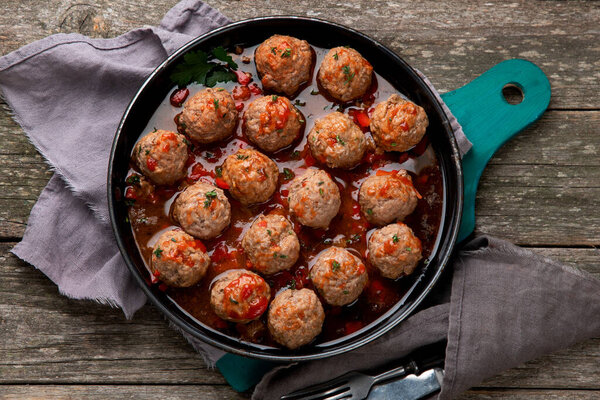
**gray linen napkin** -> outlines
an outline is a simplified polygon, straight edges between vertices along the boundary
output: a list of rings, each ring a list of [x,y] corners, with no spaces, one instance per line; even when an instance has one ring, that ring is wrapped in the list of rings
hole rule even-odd
[[[499,239],[481,236],[466,244],[454,257],[450,300],[418,312],[392,331],[375,341],[349,353],[327,359],[275,368],[266,375],[254,391],[253,399],[277,399],[282,395],[306,386],[326,381],[349,371],[375,368],[406,356],[417,348],[447,339],[445,366],[446,373],[438,399],[451,399],[470,387],[500,372],[529,360],[600,334],[600,281],[577,269],[565,266]]]
[[[57,284],[61,293],[76,299],[91,299],[120,307],[128,318],[145,303],[145,297],[132,278],[122,260],[109,227],[106,197],[106,174],[109,150],[120,116],[144,78],[168,55],[192,38],[229,22],[226,17],[199,1],[182,1],[168,12],[159,26],[135,30],[114,39],[91,39],[77,34],[55,35],[24,47],[0,59],[0,88],[18,123],[56,172],[33,208],[23,240],[12,250],[16,255],[38,268]],[[263,398],[325,379],[346,369],[368,368],[401,356],[422,345],[448,337],[447,372],[443,396],[452,396],[492,374],[544,353],[598,333],[598,281],[503,242],[483,238],[475,241],[461,252],[455,267],[451,301],[419,312],[381,340],[347,355],[317,362],[279,368],[268,375],[257,388],[254,397]],[[225,353],[186,336],[195,349],[202,353],[211,365]],[[463,154],[469,149],[470,144],[454,119],[455,133]],[[588,317],[594,317],[595,323],[583,323]],[[294,376],[285,373],[287,369],[294,371]]]

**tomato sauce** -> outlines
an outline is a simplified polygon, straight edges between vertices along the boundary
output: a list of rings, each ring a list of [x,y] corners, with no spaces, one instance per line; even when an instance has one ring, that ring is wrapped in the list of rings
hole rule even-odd
[[[331,169],[319,164],[310,153],[306,138],[315,120],[335,111],[347,113],[369,136],[369,117],[375,103],[385,100],[398,91],[375,72],[372,86],[362,98],[349,104],[339,104],[321,93],[316,81],[316,71],[328,49],[313,47],[317,59],[312,79],[291,101],[304,115],[305,124],[302,136],[288,147],[268,156],[277,163],[280,172],[278,189],[268,202],[259,205],[244,206],[228,195],[231,206],[231,225],[218,238],[202,241],[212,261],[205,277],[195,286],[188,288],[169,288],[148,272],[147,284],[157,285],[192,316],[202,323],[231,336],[260,344],[278,346],[269,336],[266,326],[266,311],[259,320],[246,325],[227,322],[219,318],[210,307],[210,285],[215,277],[229,269],[247,268],[249,263],[240,244],[243,235],[258,214],[278,213],[289,218],[301,243],[301,255],[291,270],[264,277],[271,287],[272,298],[281,288],[313,288],[308,276],[311,264],[318,253],[332,245],[346,248],[362,259],[369,273],[369,283],[357,301],[345,307],[332,307],[322,301],[326,314],[323,331],[315,341],[326,342],[357,331],[378,318],[396,304],[413,284],[434,248],[438,235],[444,195],[441,174],[435,153],[426,135],[421,143],[405,153],[366,153],[360,165],[351,170]],[[226,157],[241,148],[253,147],[241,131],[241,117],[250,102],[264,94],[253,63],[242,63],[242,57],[253,57],[255,46],[246,48],[241,54],[231,54],[239,66],[236,82],[216,84],[233,94],[240,116],[234,136],[222,142],[193,147],[189,155],[187,176],[177,185],[146,190],[129,178],[126,197],[130,203],[129,218],[138,247],[145,262],[149,265],[153,246],[161,232],[177,227],[170,216],[171,206],[177,195],[190,184],[202,180],[224,189],[229,188],[221,176],[221,167]],[[380,276],[367,260],[367,241],[375,227],[370,225],[361,213],[358,203],[358,194],[361,183],[370,175],[400,169],[408,170],[421,197],[415,211],[405,220],[423,244],[423,259],[413,275],[393,281]],[[313,165],[327,171],[339,187],[342,201],[338,215],[332,220],[329,229],[313,229],[301,225],[288,215],[287,202],[289,182]],[[175,88],[165,98],[153,115],[141,137],[156,128],[177,131],[176,121],[182,100],[204,88],[193,83],[183,91]],[[132,162],[129,175],[140,174]],[[258,309],[264,309],[265,305],[259,304]]]

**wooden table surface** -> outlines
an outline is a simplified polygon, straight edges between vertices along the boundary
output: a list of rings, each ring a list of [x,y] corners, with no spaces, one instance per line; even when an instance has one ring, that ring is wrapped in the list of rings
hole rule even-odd
[[[358,0],[320,2],[307,0],[247,1],[211,0],[207,2],[234,20],[263,15],[290,14],[314,16],[346,24],[380,40],[426,74],[441,93],[462,86],[498,62],[515,57],[530,59],[543,69],[551,81],[553,96],[548,110],[539,121],[500,150],[483,174],[477,201],[477,231],[495,235],[600,276],[600,59],[600,2],[515,1],[511,3],[483,1],[380,1]],[[22,238],[29,212],[52,173],[10,115],[9,107],[0,100],[0,398],[239,398],[216,371],[208,370],[189,345],[169,327],[158,310],[148,305],[127,322],[120,311],[91,302],[70,300],[60,295],[56,287],[42,274],[8,252]],[[33,41],[58,32],[78,32],[96,37],[111,37],[140,26],[157,24],[165,12],[177,1],[98,0],[89,4],[72,0],[3,0],[0,4],[0,54],[5,54]],[[464,394],[462,399],[600,399],[600,338],[595,338],[505,372]]]

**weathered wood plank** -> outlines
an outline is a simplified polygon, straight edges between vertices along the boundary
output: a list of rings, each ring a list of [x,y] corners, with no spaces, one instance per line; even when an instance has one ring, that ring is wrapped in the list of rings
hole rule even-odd
[[[549,76],[553,89],[552,107],[569,108],[600,108],[600,98],[596,89],[600,78],[598,72],[600,48],[594,44],[598,42],[597,22],[600,17],[600,10],[595,2],[489,2],[482,0],[471,2],[404,1],[398,2],[356,0],[352,1],[316,2],[311,0],[287,1],[283,0],[246,2],[221,0],[207,1],[235,21],[256,16],[289,14],[304,15],[332,20],[361,30],[386,44],[428,75],[441,91],[451,90],[468,82],[498,62],[510,58],[527,58],[539,64]],[[91,4],[50,0],[43,9],[15,0],[8,0],[0,6],[0,54],[5,54],[27,43],[57,32],[78,32],[97,37],[111,37],[140,26],[157,24],[165,13],[177,0],[145,2],[143,7],[132,1],[124,1],[114,8],[112,0],[100,0]]]
[[[125,321],[121,312],[92,302],[71,300],[59,295],[55,286],[38,271],[22,262],[7,252],[15,243],[0,243],[0,318],[0,384],[33,383],[91,384],[111,383],[116,384],[222,384],[224,379],[216,372],[207,370],[202,360],[178,334],[168,327],[163,317],[153,307],[145,306],[132,321]],[[600,337],[584,342],[555,354],[527,363],[520,367],[506,372],[483,385],[496,387],[569,387],[600,389],[600,383],[596,378],[600,373]],[[534,248],[533,251],[578,267],[600,277],[600,251],[596,249],[560,249]]]
[[[485,389],[481,390],[471,390],[458,397],[457,400],[491,400],[495,399],[512,400],[556,400],[560,399],[583,400],[590,400],[600,398],[600,391],[592,390],[557,390],[541,389],[529,390],[507,389]]]
[[[28,400],[41,399],[50,400],[83,399],[95,400],[100,399],[141,399],[186,400],[223,399],[223,400],[248,398],[249,396],[237,393],[228,386],[186,385],[121,385],[114,386],[104,385],[66,385],[62,386],[50,385],[11,385],[9,386],[0,386],[0,397],[4,400]]]

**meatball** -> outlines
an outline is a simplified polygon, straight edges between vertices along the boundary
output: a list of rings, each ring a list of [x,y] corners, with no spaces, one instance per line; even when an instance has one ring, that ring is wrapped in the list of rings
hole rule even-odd
[[[408,150],[420,142],[424,135],[429,124],[427,116],[423,108],[411,102],[404,99],[397,94],[393,94],[387,100],[376,105],[371,117],[370,127],[372,135],[378,147],[386,151],[404,151]]]
[[[244,115],[243,124],[243,129],[245,134],[253,143],[266,152],[274,152],[288,146],[299,136],[304,120],[301,114],[290,102],[287,98],[280,96],[274,95],[259,98],[253,101],[249,106]]]
[[[186,232],[200,239],[209,239],[217,236],[229,225],[231,216],[231,211],[229,202],[222,190],[210,184],[200,181],[185,189],[175,200],[173,211],[173,217]]]
[[[242,239],[242,245],[244,250],[248,257],[253,269],[264,274],[271,274],[291,268],[298,259],[300,247],[298,238],[292,227],[291,223],[281,215],[271,214],[266,216],[260,215],[252,224]]]
[[[198,282],[205,274],[210,264],[210,258],[207,254],[204,246],[200,241],[180,230],[168,230],[160,235],[154,247],[152,255],[150,267],[153,275],[169,286],[178,287],[187,287],[192,286]]]
[[[310,81],[312,68],[314,59],[313,52],[308,42],[293,37],[280,35],[274,35],[267,39],[262,44],[258,46],[255,52],[255,59],[256,67],[264,89],[285,94],[289,96],[295,94],[302,85]]]
[[[342,248],[333,246],[320,253],[310,271],[310,277],[314,285],[324,299],[329,304],[336,306],[340,306],[348,304],[357,299],[366,285],[368,280],[368,276],[366,268],[362,261],[347,250]]]
[[[413,212],[417,204],[418,199],[420,195],[414,187],[410,175],[404,170],[385,171],[379,170],[375,174],[368,177],[361,185],[358,198],[361,210],[364,215],[369,222],[376,225],[385,225],[394,221],[402,221],[407,216]]]
[[[278,293],[272,302],[268,312],[268,328],[271,335],[275,341],[288,348],[295,349],[312,341],[321,331],[325,316],[323,308],[316,294],[311,290],[305,288],[300,290],[291,289],[287,289]]]
[[[361,97],[370,87],[372,80],[373,68],[369,62],[357,51],[351,48],[345,47],[337,47],[330,50],[325,56],[319,69],[317,78],[320,85],[334,98],[340,101],[345,102]]]
[[[315,228],[327,228],[332,220],[338,213],[341,203],[340,193],[337,185],[324,170],[317,169],[309,169],[302,175],[296,177],[290,184],[288,201],[289,203],[289,211],[301,224]]]
[[[261,203],[266,201],[270,198],[277,188],[278,176],[279,171],[277,165],[268,157],[257,151],[249,149],[240,149],[234,154],[227,157],[222,168],[222,177],[229,187],[229,191],[232,196],[243,204]]]
[[[211,305],[216,314],[221,318],[233,322],[246,323],[257,319],[267,310],[270,298],[270,287],[264,279],[255,273],[245,270],[238,269],[227,271],[216,278],[211,287],[210,300]]]
[[[361,160],[367,148],[367,141],[364,134],[358,126],[345,114],[338,112],[333,112],[322,118],[318,119],[315,123],[308,136],[308,141],[311,152],[315,159],[331,168],[350,168],[356,166]]]
[[[133,153],[133,157],[136,164],[143,174],[157,184],[162,185],[168,185],[173,184],[184,177],[187,171],[185,164],[188,157],[188,149],[183,136],[170,131],[160,130],[155,130],[141,138],[134,148]]]
[[[401,276],[411,274],[415,269],[422,256],[421,252],[422,248],[421,241],[416,237],[411,229],[403,223],[399,222],[381,228],[374,231],[369,240],[368,245],[368,258],[370,263],[380,270],[382,276],[392,279],[396,279]]]
[[[224,88],[206,88],[192,96],[185,104],[179,119],[179,125],[189,137],[193,141],[204,144],[210,143],[224,139],[232,134],[236,126],[238,114],[234,101],[230,94]]]

